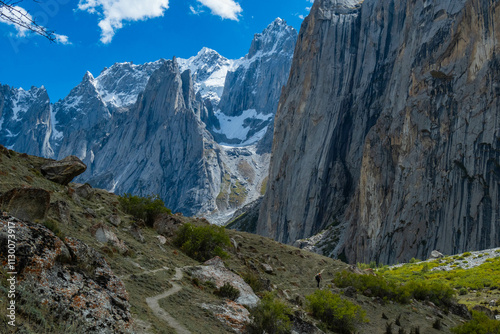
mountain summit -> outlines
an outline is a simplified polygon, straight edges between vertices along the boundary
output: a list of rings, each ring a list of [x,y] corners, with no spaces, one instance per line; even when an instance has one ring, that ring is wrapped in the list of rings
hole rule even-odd
[[[139,195],[160,194],[169,208],[187,215],[203,215],[221,222],[235,210],[260,196],[267,175],[272,135],[272,123],[282,87],[286,83],[297,33],[281,19],[277,19],[260,34],[255,35],[248,55],[238,60],[230,60],[206,47],[189,59],[160,60],[140,65],[128,62],[115,64],[104,69],[96,78],[88,71],[80,83],[63,99],[51,105],[44,89],[34,89],[27,93],[3,85],[0,126],[11,131],[0,137],[2,143],[18,151],[54,158],[76,155],[89,167],[77,180],[119,193],[129,192]],[[27,141],[19,134],[37,132]],[[261,140],[267,132],[266,140]]]

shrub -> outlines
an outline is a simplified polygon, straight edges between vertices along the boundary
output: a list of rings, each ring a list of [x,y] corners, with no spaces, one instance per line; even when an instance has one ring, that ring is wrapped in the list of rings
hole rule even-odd
[[[199,261],[205,261],[216,256],[223,258],[228,258],[228,254],[223,249],[223,247],[229,247],[231,244],[225,228],[213,225],[201,226],[197,227],[191,224],[186,224],[178,229],[174,244],[192,258]]]
[[[251,287],[254,292],[258,292],[262,290],[263,290],[263,285],[258,275],[252,272],[247,272],[243,273],[242,277],[247,284]]]
[[[230,283],[226,282],[224,285],[219,288],[216,292],[217,295],[223,298],[226,298],[234,301],[235,300],[240,296],[240,292],[237,288],[233,287]]]
[[[48,219],[43,222],[43,225],[50,230],[59,238],[62,240],[64,240],[65,236],[62,231],[61,231],[57,222],[53,220]]]
[[[284,302],[276,298],[274,294],[270,293],[266,293],[257,307],[250,310],[251,322],[247,327],[247,332],[251,334],[260,334],[264,333],[273,334],[282,334],[290,332],[292,324],[290,320],[291,310]]]
[[[159,195],[150,195],[146,197],[135,196],[127,193],[118,198],[119,201],[124,211],[129,214],[137,218],[145,221],[147,225],[152,226],[156,217],[160,214],[165,213],[171,214],[171,210],[165,207],[164,201],[160,199]]]
[[[306,297],[308,303],[307,307],[314,317],[325,323],[330,330],[341,333],[350,333],[354,331],[356,322],[364,321],[366,315],[364,311],[361,307],[354,304],[347,300],[342,299],[339,295],[335,294],[328,290],[317,290],[315,293]]]
[[[495,334],[500,333],[500,321],[489,319],[483,312],[472,311],[472,319],[469,321],[459,326],[452,328],[450,332],[457,334],[467,334],[471,333],[482,334]]]
[[[337,273],[333,280],[336,285],[341,288],[345,288],[351,286],[355,288],[358,292],[363,292],[370,296],[378,297],[395,301],[401,303],[407,303],[413,298],[419,300],[429,300],[438,305],[452,305],[455,291],[447,285],[437,281],[426,281],[419,279],[408,279],[404,284],[394,280],[388,280],[382,276],[374,275],[360,275],[350,272],[344,271],[340,273]]]

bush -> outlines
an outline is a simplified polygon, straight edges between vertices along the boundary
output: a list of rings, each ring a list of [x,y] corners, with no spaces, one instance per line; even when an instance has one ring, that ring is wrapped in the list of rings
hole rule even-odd
[[[292,324],[290,320],[291,310],[284,302],[278,299],[271,293],[267,293],[262,299],[258,306],[250,310],[250,313],[252,321],[247,327],[247,333],[254,334],[260,334],[264,333],[273,334],[282,334],[290,332]]]
[[[489,319],[483,312],[472,311],[472,320],[469,321],[459,326],[452,328],[450,332],[457,334],[467,334],[471,333],[480,334],[496,334],[500,333],[500,321]]]
[[[154,221],[156,217],[160,214],[165,213],[171,214],[171,210],[165,207],[164,201],[160,199],[159,195],[150,195],[146,197],[135,196],[127,193],[118,198],[119,201],[124,211],[129,214],[137,218],[145,221],[148,226],[153,226]]]
[[[223,247],[228,247],[231,245],[229,237],[226,231],[223,227],[212,225],[197,227],[191,224],[186,224],[178,229],[174,244],[189,256],[194,259],[202,262],[214,257],[214,256],[218,256],[222,258],[228,258],[228,254],[223,249]]]
[[[339,295],[335,294],[328,290],[317,290],[315,293],[306,297],[308,303],[307,307],[314,317],[325,323],[330,330],[341,333],[350,333],[354,331],[356,322],[365,321],[366,314],[361,307],[354,304],[347,300],[342,299]]]
[[[235,300],[240,296],[240,292],[237,288],[233,287],[230,283],[226,282],[223,286],[219,288],[216,292],[217,295],[223,298],[226,298],[234,301]]]
[[[53,220],[48,219],[43,222],[43,225],[50,230],[59,238],[62,240],[64,240],[65,236],[63,232],[61,231],[57,222]]]
[[[358,292],[362,292],[370,296],[378,297],[395,301],[403,304],[407,303],[413,298],[419,300],[429,300],[438,305],[444,305],[448,306],[452,304],[455,293],[453,289],[447,285],[437,281],[427,281],[415,279],[411,280],[407,280],[404,284],[393,280],[391,281],[381,276],[365,275],[360,275],[350,272],[345,271],[337,273],[333,281],[338,287],[343,288],[351,286],[355,288]]]
[[[263,290],[263,285],[258,275],[252,272],[246,272],[241,275],[244,280],[252,289],[256,293]]]

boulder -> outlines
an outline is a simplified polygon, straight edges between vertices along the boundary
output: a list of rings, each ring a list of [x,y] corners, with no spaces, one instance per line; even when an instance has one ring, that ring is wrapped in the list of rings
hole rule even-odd
[[[433,250],[430,255],[429,259],[438,259],[444,257],[444,255],[438,251],[437,250]]]
[[[153,226],[157,233],[166,237],[172,237],[180,226],[182,226],[183,222],[178,216],[165,213],[158,216],[155,220]]]
[[[246,324],[250,322],[250,313],[245,307],[230,300],[226,300],[223,304],[219,305],[212,305],[203,303],[200,306],[205,309],[211,311],[217,319],[226,325],[230,327],[237,333],[245,333]]]
[[[75,177],[81,174],[86,170],[86,166],[78,157],[74,156],[69,156],[61,160],[50,162],[44,165],[40,168],[42,174],[49,180],[60,184],[65,185],[69,184]]]
[[[50,193],[44,189],[32,188],[14,188],[0,196],[0,206],[3,210],[8,212],[13,216],[23,220],[31,221],[44,219],[46,216],[50,206]]]
[[[61,319],[70,319],[80,326],[76,330],[80,333],[131,333],[133,321],[130,312],[129,298],[124,284],[112,271],[104,258],[95,250],[79,240],[72,238],[67,238],[63,241],[47,228],[39,224],[21,221],[13,217],[0,217],[0,258],[6,259],[8,254],[7,240],[10,226],[15,226],[17,246],[16,257],[17,285],[27,293],[31,293],[34,305],[39,303],[59,313]]]
[[[49,213],[57,218],[58,221],[65,224],[70,224],[71,220],[71,215],[69,205],[64,201],[57,201],[55,202],[50,204],[50,206]]]
[[[164,236],[158,235],[160,236],[157,236],[158,241],[161,245],[165,245],[167,240],[166,239]]]
[[[272,274],[273,272],[273,268],[269,264],[263,263],[261,265],[264,271],[268,274]]]
[[[204,262],[205,267],[206,266],[210,266],[222,268],[226,268],[225,267],[223,260],[218,256],[215,257]]]
[[[255,307],[259,301],[259,299],[255,294],[252,289],[242,278],[225,267],[221,257],[216,257],[204,263],[204,265],[190,268],[191,276],[198,279],[203,282],[209,281],[213,282],[216,286],[218,288],[222,287],[225,283],[229,283],[240,291],[240,296],[235,302],[239,304],[251,307]]]
[[[113,214],[109,216],[108,219],[109,222],[116,227],[118,227],[121,223],[121,219],[119,215]]]
[[[98,223],[90,228],[91,234],[100,242],[111,245],[117,248],[120,253],[123,254],[127,252],[128,250],[127,246],[125,245],[123,241],[119,240],[115,233],[110,230],[108,226],[107,226],[102,223]]]
[[[87,199],[87,200],[91,199],[92,196],[94,192],[94,189],[87,183],[85,183],[85,184],[77,186],[75,189],[76,194],[81,198]]]
[[[140,227],[136,224],[134,224],[130,227],[129,231],[130,233],[134,238],[134,239],[142,243],[146,242],[145,241],[143,234],[142,236],[142,231]]]

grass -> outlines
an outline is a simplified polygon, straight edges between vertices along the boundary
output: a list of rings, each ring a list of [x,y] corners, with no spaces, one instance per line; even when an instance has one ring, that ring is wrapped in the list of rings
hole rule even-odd
[[[241,183],[238,179],[233,183],[229,174],[225,173],[221,181],[221,188],[216,200],[218,208],[232,207],[235,208],[241,206],[246,199],[248,191]]]
[[[129,294],[132,316],[139,322],[148,324],[150,333],[173,333],[167,323],[154,315],[145,302],[145,298],[156,295],[170,288],[169,280],[173,277],[175,268],[200,265],[197,261],[184,254],[170,238],[165,245],[158,244],[157,233],[152,229],[145,226],[142,230],[145,242],[139,242],[127,231],[136,219],[125,212],[116,195],[97,189],[92,198],[75,200],[71,195],[72,184],[65,187],[44,179],[37,170],[47,160],[35,157],[16,155],[9,158],[0,154],[0,170],[7,174],[0,183],[0,193],[15,187],[30,186],[42,188],[51,191],[51,204],[61,200],[68,205],[70,213],[70,223],[61,222],[55,212],[49,211],[47,220],[53,220],[64,235],[78,238],[101,253],[106,259],[115,274],[121,277]],[[253,277],[242,275],[257,291],[259,296],[264,297],[266,287],[272,287],[277,297],[289,307],[305,311],[306,297],[317,290],[314,275],[323,270],[322,288],[337,293],[343,292],[330,283],[336,274],[347,268],[346,264],[336,260],[278,243],[272,240],[248,233],[229,230],[227,234],[240,244],[237,251],[231,247],[226,251],[231,255],[225,262],[227,268],[238,273],[253,273]],[[219,305],[224,302],[213,293],[216,287],[206,285],[197,286],[186,276],[180,283],[182,287],[181,292],[159,301],[163,308],[194,333],[229,333],[234,332],[216,317],[213,312],[202,308],[202,304]],[[399,314],[403,314],[401,322],[407,325],[419,326],[422,333],[438,333],[432,327],[435,320],[429,321],[426,317],[435,311],[422,303],[404,305],[387,303],[383,305],[369,297],[357,294],[356,298],[344,298],[364,309],[370,322],[358,324],[357,331],[361,333],[382,332],[387,321],[381,318],[382,312],[388,316],[390,322],[394,322]],[[98,222],[104,222],[131,251],[131,257],[119,254],[107,254],[103,247],[89,232],[89,228]],[[24,326],[33,333],[44,333],[37,325],[36,310],[31,316],[24,318]],[[454,315],[444,315],[443,321],[449,328],[458,325],[459,321]],[[120,227],[113,227],[107,219],[112,213],[121,217]],[[203,227],[201,222],[194,218],[182,217],[183,222]],[[265,273],[261,266],[262,262],[271,265],[275,271],[272,275]],[[319,326],[319,321],[304,313],[304,319]],[[43,316],[50,327],[57,320]],[[92,218],[85,212],[86,207],[96,212]],[[5,301],[0,292],[0,308]],[[165,267],[170,269],[151,272]],[[70,329],[61,332],[72,333]],[[483,292],[482,296],[486,298],[487,294]]]
[[[389,280],[398,281],[417,281],[440,282],[446,282],[446,285],[452,288],[458,289],[462,287],[467,287],[476,290],[487,288],[495,288],[500,289],[500,277],[498,274],[500,271],[500,258],[496,258],[490,260],[479,266],[468,269],[464,269],[457,267],[451,271],[441,271],[423,270],[425,265],[429,270],[441,265],[436,261],[427,263],[411,264],[404,265],[398,268],[388,269],[383,269],[379,271],[383,276]]]

